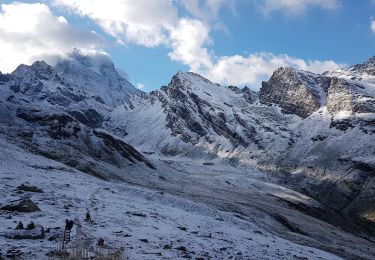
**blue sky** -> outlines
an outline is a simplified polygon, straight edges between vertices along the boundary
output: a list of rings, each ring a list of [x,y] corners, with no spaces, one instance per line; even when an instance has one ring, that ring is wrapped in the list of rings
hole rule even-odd
[[[127,74],[131,82],[148,92],[168,83],[171,77],[178,71],[194,71],[220,84],[248,85],[255,89],[259,89],[261,81],[267,79],[278,66],[290,66],[319,73],[329,69],[335,69],[343,65],[359,63],[375,55],[375,21],[372,28],[372,20],[375,15],[375,1],[367,0],[176,0],[114,0],[110,1],[94,0],[64,0],[15,2],[7,0],[1,1],[0,26],[5,32],[0,32],[0,47],[8,51],[0,55],[0,71],[9,72],[18,63],[30,63],[36,59],[50,55],[61,56],[75,47],[91,53],[100,52],[110,55],[116,66]],[[31,27],[27,30],[23,30],[22,19]],[[22,47],[22,51],[16,49],[16,45]],[[19,24],[19,29],[15,23],[16,19]],[[29,19],[24,19],[26,13]]]

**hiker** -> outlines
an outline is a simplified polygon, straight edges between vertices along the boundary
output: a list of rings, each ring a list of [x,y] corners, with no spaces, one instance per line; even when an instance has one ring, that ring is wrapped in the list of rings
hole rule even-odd
[[[73,220],[70,220],[66,219],[65,231],[66,230],[71,230],[73,226],[74,222],[73,224]]]
[[[65,226],[65,230],[69,230],[69,220],[67,219],[64,221],[66,222]]]
[[[104,239],[102,238],[101,237],[98,241],[97,245],[100,246],[104,246]]]
[[[85,219],[86,222],[91,222],[92,221],[91,218],[90,213],[87,211]]]
[[[69,225],[70,231],[72,229],[74,224],[73,220],[71,220],[69,221]]]

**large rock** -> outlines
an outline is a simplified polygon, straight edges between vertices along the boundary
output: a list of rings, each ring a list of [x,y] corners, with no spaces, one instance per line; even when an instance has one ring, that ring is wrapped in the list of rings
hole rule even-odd
[[[18,212],[29,212],[27,213],[33,212],[40,211],[40,208],[29,198],[24,198],[19,201],[20,202],[15,202],[4,206],[0,209],[3,210]]]
[[[28,192],[44,193],[43,192],[43,190],[35,186],[30,186],[25,184],[21,184],[21,185],[17,187],[17,190]]]

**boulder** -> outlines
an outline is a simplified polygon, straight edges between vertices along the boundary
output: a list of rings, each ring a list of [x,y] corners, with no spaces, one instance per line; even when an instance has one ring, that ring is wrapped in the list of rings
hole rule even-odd
[[[20,200],[20,201],[6,205],[2,207],[1,206],[1,210],[4,210],[16,212],[32,212],[41,211],[39,207],[29,198],[24,198]]]
[[[42,189],[39,188],[35,186],[28,186],[25,184],[21,184],[21,185],[17,187],[17,191],[18,190],[29,192],[43,193]]]

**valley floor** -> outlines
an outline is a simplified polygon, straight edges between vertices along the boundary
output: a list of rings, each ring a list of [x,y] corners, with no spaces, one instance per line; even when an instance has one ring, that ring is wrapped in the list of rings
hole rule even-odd
[[[47,240],[52,233],[46,233],[46,238],[38,240],[14,240],[5,237],[14,230],[19,220],[26,224],[31,221],[42,226],[46,229],[63,228],[65,224],[65,219],[79,219],[83,228],[83,234],[94,242],[101,238],[107,243],[116,247],[124,247],[126,255],[131,259],[181,259],[185,258],[200,259],[326,259],[357,258],[370,259],[374,255],[374,243],[347,233],[335,227],[288,208],[283,201],[292,201],[319,208],[319,204],[311,199],[295,192],[272,183],[272,178],[257,172],[249,173],[244,170],[205,164],[201,162],[159,160],[157,168],[161,169],[160,179],[166,179],[175,185],[155,184],[152,190],[124,183],[101,180],[46,158],[31,154],[4,141],[0,141],[0,207],[24,196],[30,196],[33,201],[37,203],[41,211],[30,213],[19,213],[0,211],[0,250],[3,257],[10,249],[18,249],[23,252],[23,259],[47,259],[46,253],[54,247],[56,242]],[[42,189],[43,193],[25,192],[21,194],[16,187],[22,184],[36,186]],[[90,211],[94,223],[87,223],[83,221],[87,210]]]

